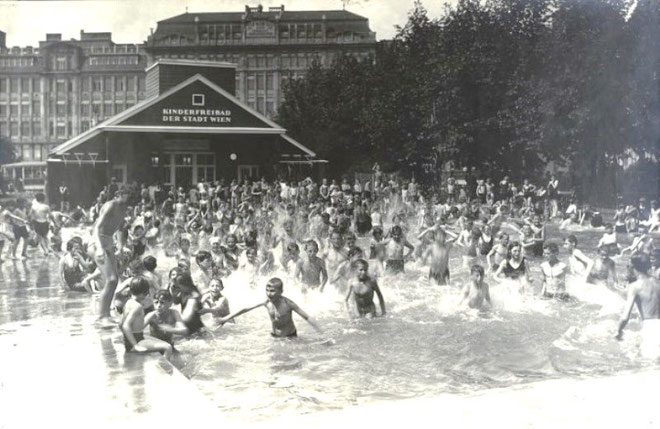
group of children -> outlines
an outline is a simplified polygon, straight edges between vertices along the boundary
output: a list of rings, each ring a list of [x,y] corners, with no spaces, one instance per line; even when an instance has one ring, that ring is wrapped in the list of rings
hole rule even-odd
[[[531,198],[495,201],[440,199],[434,195],[426,200],[416,187],[404,194],[371,187],[367,189],[307,182],[296,192],[273,192],[263,181],[254,183],[255,194],[244,192],[216,202],[216,193],[210,187],[198,186],[195,202],[181,189],[167,196],[159,207],[146,192],[138,203],[128,209],[122,225],[113,237],[120,281],[114,296],[114,307],[121,316],[120,324],[127,350],[172,353],[174,337],[194,334],[204,327],[200,316],[211,313],[219,326],[261,306],[266,308],[272,324],[271,334],[276,337],[293,337],[298,334],[291,314],[296,313],[320,331],[319,325],[293,301],[283,296],[284,279],[302,291],[331,289],[345,297],[344,302],[351,317],[373,317],[386,314],[385,301],[379,283],[384,276],[402,273],[411,261],[427,266],[430,283],[440,286],[451,285],[453,269],[470,276],[461,290],[461,305],[480,310],[491,305],[487,275],[498,281],[505,279],[517,282],[524,293],[533,283],[531,265],[540,257],[541,297],[567,299],[566,277],[569,273],[623,294],[612,257],[615,253],[649,254],[652,264],[651,278],[658,278],[658,253],[649,234],[638,236],[628,248],[619,249],[616,228],[606,227],[598,249],[598,258],[591,259],[579,250],[576,235],[569,235],[563,242],[569,258],[560,261],[558,243],[547,238],[547,225],[552,222]],[[61,281],[68,290],[93,291],[102,289],[104,272],[98,268],[105,262],[94,254],[89,236],[70,238],[60,262]],[[246,274],[252,286],[266,278],[266,300],[232,313],[221,280],[236,271]],[[169,262],[162,265],[174,266],[165,280],[159,278],[156,256]],[[463,263],[450,267],[452,253],[457,253]],[[148,326],[150,335],[142,335]],[[569,226],[560,220],[563,229]]]

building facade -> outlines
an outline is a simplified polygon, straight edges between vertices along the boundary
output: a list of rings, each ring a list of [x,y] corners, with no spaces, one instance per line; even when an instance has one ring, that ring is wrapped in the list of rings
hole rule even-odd
[[[145,44],[150,63],[163,58],[229,62],[237,65],[236,82],[236,94],[237,98],[259,112],[271,118],[275,116],[279,105],[283,100],[283,88],[288,80],[303,77],[309,66],[316,60],[323,66],[329,66],[338,55],[349,54],[364,59],[375,53],[376,35],[370,30],[368,19],[344,10],[322,11],[286,11],[284,6],[267,8],[246,6],[244,12],[200,13],[187,13],[158,22],[156,30],[148,38]]]
[[[39,47],[12,47],[0,46],[0,136],[7,138],[15,145],[18,160],[31,167],[27,169],[21,168],[19,173],[26,183],[44,181],[40,176],[44,168],[32,168],[40,162],[44,165],[50,150],[64,141],[85,131],[103,120],[136,104],[145,98],[145,69],[147,65],[147,57],[142,45],[134,44],[114,44],[110,33],[88,33],[81,31],[79,40],[62,40],[61,34],[47,34],[45,41],[39,42]],[[4,32],[0,39],[4,43]]]

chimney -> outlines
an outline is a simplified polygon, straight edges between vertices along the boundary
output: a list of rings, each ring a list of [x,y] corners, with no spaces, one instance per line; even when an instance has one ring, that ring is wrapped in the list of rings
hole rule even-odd
[[[59,33],[47,33],[46,36],[46,41],[48,42],[52,42],[61,41],[62,39],[62,35]]]

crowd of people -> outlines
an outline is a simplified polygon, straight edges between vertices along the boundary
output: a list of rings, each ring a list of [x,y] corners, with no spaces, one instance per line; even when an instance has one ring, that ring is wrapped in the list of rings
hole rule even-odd
[[[296,313],[320,332],[320,325],[294,302],[283,295],[284,283],[302,291],[331,289],[342,295],[350,317],[373,317],[386,314],[386,302],[380,283],[393,282],[414,260],[414,268],[427,267],[430,284],[461,287],[461,306],[485,309],[491,304],[489,282],[507,279],[518,284],[522,293],[531,293],[534,276],[530,268],[535,265],[540,269],[541,298],[567,300],[566,276],[576,276],[589,283],[601,285],[629,299],[616,334],[619,338],[636,304],[642,319],[660,319],[660,250],[654,247],[653,234],[660,229],[660,211],[656,200],[620,206],[608,224],[602,214],[559,194],[559,181],[553,176],[545,186],[535,186],[527,180],[515,185],[507,176],[495,184],[491,179],[467,181],[449,177],[438,191],[423,190],[413,178],[405,181],[387,177],[376,168],[368,181],[345,180],[258,181],[198,183],[190,188],[167,189],[161,185],[121,186],[113,179],[90,208],[71,208],[64,199],[58,207],[45,205],[42,193],[29,206],[23,199],[0,209],[1,236],[0,253],[7,242],[6,258],[25,258],[28,245],[38,245],[45,257],[58,252],[61,284],[68,290],[99,294],[100,325],[120,327],[128,352],[160,351],[169,357],[175,340],[204,330],[202,315],[210,313],[218,326],[257,308],[265,307],[271,320],[273,337],[294,337],[298,335],[291,313]],[[237,271],[244,273],[256,284],[263,277],[267,300],[231,313],[228,297],[223,295],[223,279]],[[595,257],[586,256],[571,230],[602,230]],[[614,259],[630,254],[628,273],[617,273]],[[64,226],[74,226],[77,232],[62,242],[61,233]],[[621,234],[633,234],[632,244],[624,248],[619,242]],[[547,226],[557,223],[560,236],[550,237]],[[450,266],[450,255],[460,256],[461,266]],[[166,278],[161,278],[157,266],[171,267]],[[111,318],[114,309],[121,321]],[[560,254],[560,245],[566,250],[566,256]],[[456,284],[461,275],[468,280]]]

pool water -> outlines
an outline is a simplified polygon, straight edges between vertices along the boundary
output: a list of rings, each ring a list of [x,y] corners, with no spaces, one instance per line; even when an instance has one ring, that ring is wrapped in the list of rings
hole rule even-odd
[[[636,319],[629,324],[623,341],[614,341],[618,318],[624,302],[622,297],[604,287],[568,281],[568,292],[580,298],[564,302],[539,298],[541,275],[539,269],[540,260],[532,260],[533,286],[521,294],[516,284],[488,280],[494,307],[490,312],[467,311],[459,308],[460,286],[469,278],[461,266],[459,250],[454,248],[451,262],[452,286],[429,286],[427,278],[428,268],[410,264],[403,275],[380,279],[388,313],[386,317],[369,320],[350,320],[343,306],[343,296],[332,292],[302,294],[291,279],[285,279],[284,293],[320,323],[325,334],[318,334],[301,318],[294,316],[300,338],[293,340],[272,339],[270,335],[270,323],[266,310],[261,308],[237,319],[237,323],[211,328],[212,334],[206,338],[188,340],[177,347],[182,351],[179,367],[226,415],[241,420],[263,420],[275,416],[337,409],[372,401],[431,396],[442,393],[466,393],[556,378],[602,376],[657,367],[657,363],[639,358],[638,348],[640,324]],[[233,310],[265,301],[265,278],[254,280],[237,273],[225,281],[225,293]],[[590,257],[602,232],[570,231],[561,233],[550,227],[548,238],[576,234],[583,250]],[[624,272],[624,259],[617,262],[620,279]],[[213,326],[212,316],[208,316],[207,325]],[[562,248],[559,259],[568,257]]]
[[[598,377],[659,368],[656,362],[642,359],[638,351],[640,322],[632,320],[621,343],[613,338],[624,299],[604,288],[573,282],[568,283],[569,292],[579,298],[566,302],[540,299],[540,261],[532,260],[534,284],[522,295],[515,284],[488,280],[494,309],[483,313],[458,309],[460,286],[469,278],[462,268],[458,249],[454,249],[451,261],[452,285],[443,287],[429,286],[426,268],[408,264],[405,275],[380,279],[389,315],[371,320],[350,320],[343,306],[343,297],[331,290],[303,295],[293,282],[285,277],[284,293],[317,320],[325,332],[319,335],[304,320],[294,316],[300,338],[292,340],[273,339],[270,335],[270,323],[266,310],[260,308],[223,327],[214,326],[212,316],[203,316],[211,331],[203,337],[184,340],[176,344],[180,354],[174,363],[217,407],[225,417],[243,422],[265,420],[277,416],[346,408],[353,405],[385,400],[432,396],[442,393],[463,394],[551,379]],[[59,283],[56,257],[43,261],[37,256],[25,262],[4,262],[0,267],[0,335],[19,336],[23,330],[59,326],[71,335],[93,335],[93,327],[85,325],[97,298],[91,295],[62,292]],[[233,310],[265,301],[264,285],[268,278],[251,279],[239,272],[225,280],[225,293]],[[602,231],[559,231],[550,227],[548,238],[577,234],[582,249],[590,257]],[[159,257],[159,271],[165,273],[174,262]],[[118,330],[114,335],[113,350],[122,350]],[[627,257],[616,261],[621,278]],[[566,260],[566,253],[562,248],[559,259]],[[623,237],[622,244],[629,245],[630,237]],[[116,372],[109,364],[107,372]]]

